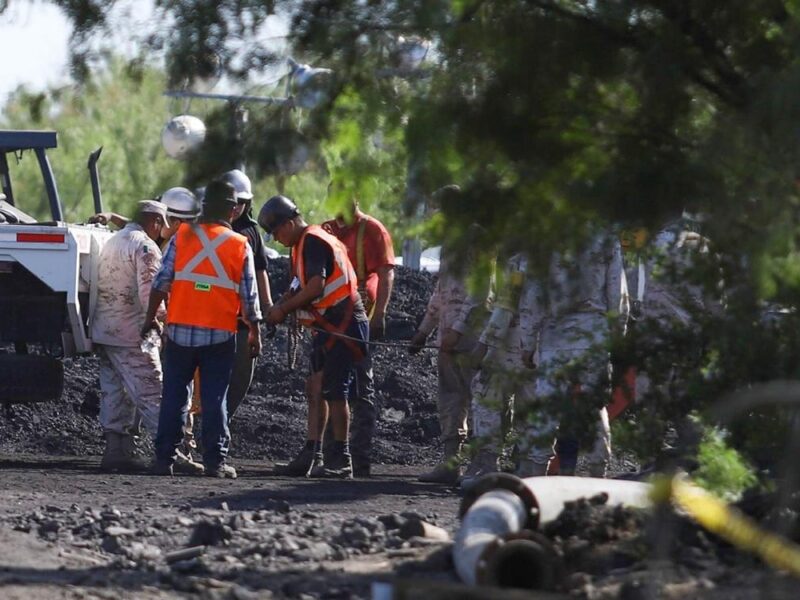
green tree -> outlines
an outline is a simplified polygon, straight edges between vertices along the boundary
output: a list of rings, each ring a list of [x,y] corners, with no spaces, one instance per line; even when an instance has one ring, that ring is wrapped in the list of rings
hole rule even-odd
[[[112,59],[90,79],[78,84],[50,89],[43,93],[32,93],[22,88],[12,94],[2,112],[0,127],[16,129],[50,129],[58,132],[58,148],[49,153],[63,205],[65,220],[82,222],[93,213],[91,186],[86,166],[89,153],[103,145],[99,166],[105,209],[129,215],[136,201],[156,196],[169,187],[183,184],[183,165],[166,156],[160,144],[161,130],[169,114],[167,101],[162,95],[165,84],[164,72],[137,62],[130,63]],[[35,157],[25,155],[16,168],[12,163],[15,191],[21,208],[42,219],[49,219],[49,210]]]

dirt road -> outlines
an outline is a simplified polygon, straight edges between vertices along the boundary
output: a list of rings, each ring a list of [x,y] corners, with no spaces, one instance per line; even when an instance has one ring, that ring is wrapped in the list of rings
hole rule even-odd
[[[255,461],[236,461],[241,476],[236,481],[189,477],[168,478],[101,474],[97,457],[79,458],[4,454],[0,459],[0,595],[5,598],[162,598],[202,593],[207,598],[279,597],[298,598],[368,598],[371,582],[394,572],[424,574],[428,577],[451,579],[448,545],[403,535],[405,522],[421,518],[454,532],[458,497],[445,487],[418,483],[414,478],[419,468],[381,465],[370,480],[339,481],[278,478],[271,476],[271,464]],[[176,561],[169,553],[189,547],[206,547],[203,555]]]

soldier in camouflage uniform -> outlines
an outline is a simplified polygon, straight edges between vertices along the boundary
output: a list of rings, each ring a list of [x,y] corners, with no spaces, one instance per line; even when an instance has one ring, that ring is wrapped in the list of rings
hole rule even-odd
[[[473,294],[469,293],[466,278],[453,272],[446,248],[442,248],[439,278],[433,294],[429,301],[425,315],[410,343],[410,352],[414,353],[420,349],[434,328],[438,328],[437,343],[439,347],[438,359],[439,393],[438,400],[439,420],[444,448],[444,460],[431,471],[420,476],[420,481],[452,484],[456,483],[460,475],[460,468],[454,464],[467,437],[468,425],[467,420],[471,397],[470,383],[475,373],[469,356],[477,342],[477,324],[482,322],[491,301],[491,281],[487,281],[485,287]]]
[[[560,423],[555,410],[566,406],[553,404],[575,401],[575,410],[582,411],[581,398],[588,392],[604,393],[610,382],[610,369],[608,349],[611,333],[608,318],[609,313],[621,314],[619,326],[623,327],[628,310],[627,296],[623,295],[625,277],[619,240],[609,232],[598,232],[576,253],[553,253],[546,277],[542,283],[542,304],[539,310],[540,328],[535,393],[537,401],[524,412],[528,423],[521,445],[522,457],[518,473],[523,476],[544,475],[554,454],[554,440]],[[598,412],[598,432],[596,442],[587,459],[591,475],[603,477],[611,450],[610,430],[607,411],[604,405]],[[573,474],[578,453],[566,465],[562,455],[562,474]],[[571,422],[563,422],[558,437],[570,437]]]
[[[706,309],[706,298],[701,286],[687,282],[687,271],[691,270],[695,253],[707,253],[707,240],[696,232],[698,224],[686,215],[669,223],[649,240],[644,229],[628,232],[623,238],[623,243],[626,273],[631,299],[631,319],[629,328],[634,335],[651,337],[660,330],[668,330],[673,326],[690,327],[696,315]],[[650,389],[650,379],[641,367],[637,365],[634,392],[628,395],[640,397]],[[660,340],[641,340],[650,345],[659,345]],[[667,373],[664,381],[672,380],[672,373]]]
[[[161,265],[161,253],[155,242],[167,220],[165,205],[154,201],[139,202],[136,218],[108,240],[99,256],[97,305],[92,319],[91,331],[100,361],[100,384],[102,394],[99,419],[107,441],[101,465],[105,470],[128,470],[144,468],[145,465],[136,460],[131,430],[134,424],[136,410],[140,414],[146,430],[154,436],[157,429],[161,394],[162,373],[158,345],[143,349],[139,330],[143,323],[153,279]]]
[[[472,380],[472,422],[477,451],[464,475],[463,483],[467,484],[472,478],[498,470],[498,462],[502,453],[505,434],[502,427],[510,428],[512,424],[514,402],[530,404],[534,398],[535,379],[532,359],[538,336],[539,319],[534,309],[541,304],[540,288],[534,278],[528,276],[528,258],[523,254],[515,254],[509,260],[497,286],[498,293],[491,315],[482,332],[473,354],[475,364],[480,364],[480,370]]]

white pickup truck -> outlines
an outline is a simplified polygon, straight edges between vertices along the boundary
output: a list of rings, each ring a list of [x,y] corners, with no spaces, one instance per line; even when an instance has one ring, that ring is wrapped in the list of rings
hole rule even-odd
[[[57,146],[57,133],[46,131],[18,131],[0,130],[0,285],[0,404],[53,400],[60,397],[63,386],[63,367],[61,358],[92,351],[89,324],[96,297],[97,264],[100,251],[111,233],[104,226],[65,223],[55,179],[45,151]],[[37,160],[52,220],[39,221],[20,209],[20,201],[14,194],[10,164],[26,159]],[[96,167],[99,150],[91,155],[89,163],[96,213],[102,210]]]

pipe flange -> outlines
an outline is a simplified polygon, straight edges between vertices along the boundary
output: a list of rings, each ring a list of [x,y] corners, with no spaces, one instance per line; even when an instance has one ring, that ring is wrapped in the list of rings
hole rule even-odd
[[[539,532],[528,530],[522,530],[493,540],[484,549],[476,565],[476,582],[480,585],[507,587],[523,587],[527,589],[554,590],[565,574],[563,560],[556,550],[551,540]]]
[[[491,473],[481,477],[475,484],[466,489],[462,498],[459,509],[459,519],[463,519],[464,515],[480,496],[490,491],[501,489],[512,492],[524,503],[528,516],[527,529],[537,529],[539,524],[539,506],[534,494],[521,478],[509,473]]]

